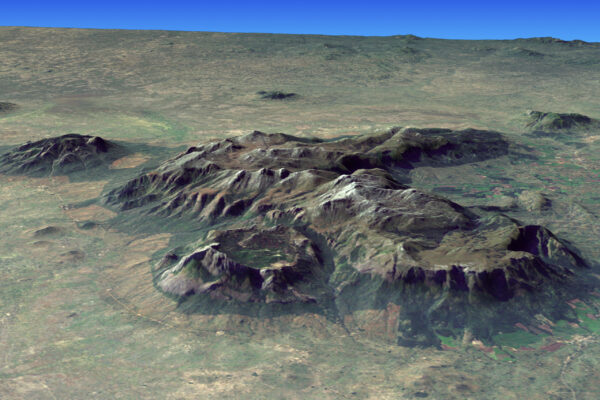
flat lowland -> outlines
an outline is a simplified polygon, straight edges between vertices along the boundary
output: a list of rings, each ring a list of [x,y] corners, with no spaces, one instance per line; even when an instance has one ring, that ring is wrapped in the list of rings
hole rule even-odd
[[[63,29],[0,27],[0,309],[0,397],[10,399],[148,398],[447,399],[597,399],[600,388],[597,359],[600,354],[600,290],[596,290],[600,239],[600,43],[541,38],[494,41],[462,41],[429,39],[412,36],[369,37]],[[567,253],[571,262],[558,263],[562,274],[586,281],[581,290],[549,295],[545,285],[538,292],[545,307],[514,321],[504,330],[467,329],[475,320],[435,329],[425,342],[410,342],[402,300],[390,301],[385,292],[369,291],[371,301],[334,314],[312,307],[266,313],[246,307],[231,307],[219,296],[211,305],[186,299],[200,294],[167,289],[162,273],[217,239],[239,264],[255,265],[271,274],[289,267],[285,256],[301,250],[329,269],[324,257],[306,247],[307,240],[322,245],[309,231],[281,234],[290,240],[279,249],[252,245],[247,225],[256,222],[270,238],[270,224],[258,214],[243,214],[245,201],[262,210],[256,196],[224,197],[227,208],[203,211],[213,226],[185,209],[184,196],[215,196],[240,167],[252,177],[266,161],[300,174],[319,163],[325,178],[349,175],[359,183],[371,176],[379,185],[386,168],[385,190],[410,188],[465,217],[465,225],[442,241],[435,221],[432,237],[419,237],[407,250],[437,269],[447,259],[482,253],[494,260],[493,246],[551,260]],[[390,234],[398,235],[393,225],[371,225],[358,210],[347,219],[360,222],[330,258],[339,266],[342,254],[348,265],[335,277],[342,281],[357,259],[369,274],[368,259],[393,259]],[[331,222],[319,213],[321,199],[340,199],[337,192],[314,190],[316,179],[303,189],[269,191],[274,204],[289,204],[297,195],[331,243],[345,214]],[[305,286],[302,280],[286,292],[257,292],[259,300],[294,298],[306,302],[327,297],[328,286]],[[183,161],[201,164],[212,160],[223,172],[223,181],[202,181]],[[340,158],[295,158],[287,155],[319,150],[319,145],[332,154],[344,147]],[[415,154],[413,135],[427,135],[438,135]],[[500,233],[477,241],[479,230],[483,220]],[[218,282],[216,294],[226,298],[241,287]],[[267,189],[249,178],[245,185],[266,198]],[[390,196],[381,213],[404,206]],[[363,294],[339,285],[358,305]],[[509,240],[500,220],[520,234]],[[419,226],[418,220],[402,220],[403,213],[393,215],[407,226]],[[195,291],[207,276],[192,275]],[[503,298],[505,292],[492,285],[489,292]],[[510,295],[518,299],[523,287],[516,285]],[[279,157],[263,158],[266,153],[279,150]],[[361,234],[377,232],[376,242]],[[589,266],[579,270],[579,255]],[[385,162],[391,153],[397,165]],[[229,144],[234,151],[218,153]]]

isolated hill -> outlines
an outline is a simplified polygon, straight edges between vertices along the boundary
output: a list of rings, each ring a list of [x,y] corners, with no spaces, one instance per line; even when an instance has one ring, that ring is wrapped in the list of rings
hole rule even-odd
[[[127,152],[120,146],[96,136],[82,135],[73,133],[27,143],[12,150],[0,157],[0,172],[11,174],[23,174],[35,176],[41,176],[62,174],[85,171],[102,165],[106,165],[122,156]]]
[[[141,221],[149,214],[193,224],[200,231],[198,240],[173,249],[155,266],[155,283],[160,290],[178,297],[187,311],[210,300],[254,304],[259,308],[275,304],[313,304],[341,317],[359,309],[394,302],[402,305],[406,324],[399,326],[399,335],[415,345],[436,342],[434,331],[455,324],[462,329],[466,326],[485,336],[499,324],[508,324],[542,309],[553,315],[564,311],[558,300],[568,295],[579,271],[588,266],[575,249],[543,227],[523,224],[502,214],[478,215],[447,199],[408,186],[402,182],[404,171],[418,165],[449,166],[506,156],[509,144],[500,133],[472,130],[396,128],[384,133],[343,138],[331,141],[258,132],[194,147],[109,193],[104,200]],[[508,301],[511,305],[499,315],[501,305]]]
[[[561,113],[534,111],[527,111],[528,120],[526,123],[526,128],[534,132],[586,132],[595,129],[600,130],[600,121],[591,118],[585,115],[574,113]]]

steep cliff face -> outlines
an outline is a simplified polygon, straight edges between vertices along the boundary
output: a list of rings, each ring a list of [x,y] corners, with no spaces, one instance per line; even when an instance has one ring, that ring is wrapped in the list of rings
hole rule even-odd
[[[483,326],[499,319],[499,305],[509,302],[516,313],[536,313],[540,307],[552,307],[555,300],[566,295],[579,270],[588,266],[575,250],[541,226],[528,226],[501,214],[481,216],[445,198],[409,187],[403,182],[404,172],[416,165],[445,166],[477,161],[508,154],[508,143],[499,133],[468,130],[459,132],[439,129],[396,129],[380,134],[347,138],[335,141],[309,140],[282,134],[266,134],[259,132],[191,148],[157,168],[134,179],[106,196],[105,201],[135,216],[153,215],[174,220],[182,217],[199,228],[199,241],[171,251],[154,269],[157,288],[184,301],[201,296],[220,300],[257,304],[332,304],[339,318],[365,308],[385,307],[391,303],[401,306],[399,336],[424,330],[422,341],[432,341],[431,331],[450,323]]]
[[[196,249],[181,257],[171,254],[159,263],[157,279],[158,285],[165,292],[179,296],[188,296],[198,293],[208,293],[212,298],[229,299],[253,302],[277,302],[281,303],[298,302],[315,302],[320,295],[327,291],[323,278],[326,277],[319,248],[308,238],[292,228],[278,225],[271,228],[260,229],[252,228],[211,231],[209,238],[213,243]]]

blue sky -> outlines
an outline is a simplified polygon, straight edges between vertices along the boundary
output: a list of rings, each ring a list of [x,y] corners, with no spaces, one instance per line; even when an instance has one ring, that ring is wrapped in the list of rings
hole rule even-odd
[[[178,0],[146,1],[63,1],[5,0],[0,8],[0,26],[24,26],[187,30],[196,31],[249,32],[363,35],[380,35],[413,34],[426,37],[469,39],[492,39],[543,36],[551,36],[569,40],[600,41],[600,0],[546,1],[485,1],[438,1],[434,0],[388,1],[316,1],[312,0],[244,1],[229,0],[217,1],[182,1]]]

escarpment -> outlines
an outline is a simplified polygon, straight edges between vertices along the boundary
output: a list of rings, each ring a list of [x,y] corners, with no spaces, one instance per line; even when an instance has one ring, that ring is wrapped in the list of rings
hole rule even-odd
[[[192,147],[150,172],[141,175],[106,195],[105,202],[135,218],[164,218],[170,221],[184,220],[198,229],[198,240],[172,250],[154,267],[155,283],[161,291],[178,297],[183,304],[199,297],[255,305],[259,308],[274,304],[330,304],[339,318],[363,308],[378,308],[390,303],[401,305],[404,324],[398,326],[399,336],[417,330],[431,331],[450,323],[485,330],[485,324],[500,323],[502,304],[509,304],[515,315],[554,307],[555,300],[566,296],[578,273],[588,266],[575,249],[543,227],[523,224],[500,213],[480,215],[440,196],[410,187],[404,180],[405,172],[416,166],[452,166],[504,156],[509,153],[509,144],[501,134],[488,131],[400,128],[381,133],[327,141],[261,132]],[[415,325],[420,312],[429,323]],[[472,318],[477,313],[486,315],[481,318]]]

